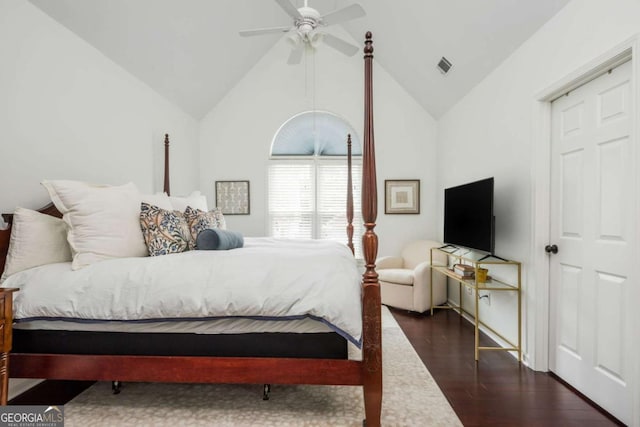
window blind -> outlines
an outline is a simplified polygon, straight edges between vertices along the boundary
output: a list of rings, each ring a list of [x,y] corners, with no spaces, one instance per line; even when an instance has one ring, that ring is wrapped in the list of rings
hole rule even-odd
[[[276,163],[270,164],[268,176],[268,192],[269,224],[270,232],[273,237],[296,239],[309,239],[314,237],[314,215],[315,205],[314,194],[315,190],[314,167],[313,163],[297,163],[289,162],[285,164]]]
[[[305,162],[293,161],[273,162],[269,168],[268,188],[269,226],[271,235],[280,238],[313,238],[334,240],[346,244],[347,240],[346,229],[347,222],[346,217],[347,161],[316,159]],[[363,230],[360,205],[361,199],[360,184],[362,172],[362,165],[355,160],[352,168],[353,180],[354,212],[354,245],[357,258],[362,258],[361,241]]]
[[[347,185],[348,173],[347,167],[344,163],[326,162],[319,160],[317,167],[317,238],[331,240],[346,243],[347,239],[346,230],[347,221],[346,214]],[[363,231],[360,206],[361,202],[360,189],[361,172],[362,168],[360,164],[352,164],[354,211],[354,244],[357,258],[362,258],[361,249],[361,238]]]

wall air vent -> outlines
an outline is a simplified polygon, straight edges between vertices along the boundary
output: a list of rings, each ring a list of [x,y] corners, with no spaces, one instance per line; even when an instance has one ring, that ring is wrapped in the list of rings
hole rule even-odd
[[[443,56],[437,65],[438,70],[439,69],[442,74],[447,74],[451,68],[452,67],[452,63],[444,57]]]

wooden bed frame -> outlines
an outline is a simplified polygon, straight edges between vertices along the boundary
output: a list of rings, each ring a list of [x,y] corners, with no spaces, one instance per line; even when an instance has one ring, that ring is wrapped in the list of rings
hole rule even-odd
[[[362,238],[365,266],[362,283],[362,307],[363,329],[362,360],[230,357],[154,356],[52,354],[14,353],[10,355],[10,376],[16,378],[42,378],[47,379],[154,382],[282,384],[347,385],[363,387],[365,410],[365,425],[379,427],[382,401],[382,367],[380,287],[375,269],[375,260],[377,255],[378,239],[374,231],[377,214],[377,192],[373,125],[372,62],[373,58],[372,35],[367,31],[364,50],[365,78],[364,105],[364,136],[362,190],[362,209],[365,232]],[[347,214],[348,220],[347,231],[349,246],[353,251],[353,205],[351,183],[348,188]],[[0,231],[0,273],[4,268],[10,234],[9,230]],[[169,175],[168,134],[165,138],[165,171],[164,190],[169,193]],[[52,204],[39,211],[60,217],[61,215]],[[351,180],[351,142],[349,137],[348,151],[349,181]]]

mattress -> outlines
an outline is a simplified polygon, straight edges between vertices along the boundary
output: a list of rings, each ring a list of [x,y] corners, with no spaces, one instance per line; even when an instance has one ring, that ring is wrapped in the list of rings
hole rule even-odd
[[[346,359],[348,355],[348,345],[345,339],[334,332],[306,333],[266,333],[220,334],[173,333],[159,332],[154,333],[132,332],[109,332],[15,329],[13,336],[13,353],[105,355],[187,356],[244,357],[273,357]]]
[[[151,333],[182,333],[205,334],[235,334],[258,333],[321,333],[332,332],[331,328],[325,324],[312,319],[279,320],[227,319],[218,319],[216,320],[189,321],[143,322],[118,322],[114,321],[94,322],[85,322],[58,320],[42,320],[26,321],[14,324],[13,329],[18,330],[76,331],[95,332]]]
[[[312,319],[276,320],[228,319],[215,320],[151,322],[84,322],[57,320],[38,320],[15,323],[13,330],[13,353],[121,355],[189,356],[244,357],[278,357],[346,359],[348,354],[347,341],[325,324]]]

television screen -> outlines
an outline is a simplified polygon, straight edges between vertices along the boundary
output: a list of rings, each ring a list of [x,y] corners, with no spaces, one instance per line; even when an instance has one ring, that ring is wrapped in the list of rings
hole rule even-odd
[[[484,251],[494,254],[494,230],[493,199],[494,177],[445,189],[444,202],[444,243]]]

